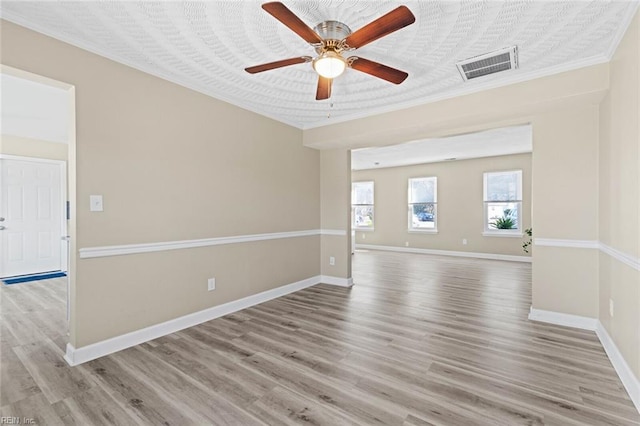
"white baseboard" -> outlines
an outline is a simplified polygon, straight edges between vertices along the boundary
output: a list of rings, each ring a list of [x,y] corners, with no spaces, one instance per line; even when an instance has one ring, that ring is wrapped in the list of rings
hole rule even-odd
[[[527,256],[505,255],[489,253],[466,252],[443,250],[391,246],[360,244],[356,244],[356,249],[366,249],[410,253],[439,255],[459,257],[480,258],[480,259],[501,260],[531,263],[531,257]]]
[[[92,344],[77,348],[68,343],[64,358],[69,365],[73,366],[149,341],[216,318],[289,294],[320,283],[342,286],[351,286],[354,282],[350,279],[318,275],[310,278],[253,295],[217,306],[193,313],[161,323]]]
[[[531,308],[528,318],[530,320],[548,323],[587,330],[595,331],[597,326],[598,320],[594,318],[587,317],[568,314]]]
[[[345,287],[349,287],[353,286],[353,278],[343,278],[331,276],[321,275],[320,278],[320,282],[326,284]]]
[[[636,408],[640,414],[640,382],[635,375],[601,322],[598,319],[536,309],[531,308],[529,316],[530,320],[595,331],[607,355]]]
[[[613,366],[616,371],[635,406],[640,414],[640,381],[635,375],[608,333],[602,323],[598,320],[596,331],[596,333],[606,352]]]

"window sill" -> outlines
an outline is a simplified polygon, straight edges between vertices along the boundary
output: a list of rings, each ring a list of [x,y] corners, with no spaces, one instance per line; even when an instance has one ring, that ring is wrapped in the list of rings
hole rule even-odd
[[[374,228],[352,228],[353,231],[362,232],[373,232],[374,230]]]
[[[428,229],[422,230],[414,229],[410,229],[409,228],[408,233],[425,234],[438,234],[438,230],[436,229]]]
[[[517,238],[521,238],[525,235],[524,234],[520,232],[509,232],[489,231],[485,231],[481,234],[486,237],[498,237]]]

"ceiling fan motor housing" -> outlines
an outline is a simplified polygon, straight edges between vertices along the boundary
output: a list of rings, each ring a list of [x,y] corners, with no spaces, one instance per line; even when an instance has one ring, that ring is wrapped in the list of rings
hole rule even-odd
[[[344,48],[340,45],[342,40],[343,40],[352,33],[351,29],[345,24],[338,21],[329,20],[320,23],[314,27],[314,31],[325,41],[319,44],[313,44],[318,54],[320,54],[324,51],[329,50],[340,51]]]

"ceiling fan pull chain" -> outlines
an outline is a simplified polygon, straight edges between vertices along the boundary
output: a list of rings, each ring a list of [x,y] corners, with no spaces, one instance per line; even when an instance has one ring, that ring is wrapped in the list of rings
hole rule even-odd
[[[331,117],[331,112],[333,108],[334,104],[332,101],[329,105],[329,111],[327,115],[327,119],[330,119]]]

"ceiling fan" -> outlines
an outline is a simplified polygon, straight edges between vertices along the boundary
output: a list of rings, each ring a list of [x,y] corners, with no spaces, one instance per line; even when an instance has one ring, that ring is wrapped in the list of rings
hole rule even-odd
[[[316,96],[316,100],[328,99],[331,95],[332,80],[342,74],[347,67],[377,77],[395,84],[400,84],[408,77],[407,73],[373,61],[356,56],[351,56],[345,59],[342,53],[354,50],[396,31],[415,22],[415,17],[406,6],[400,6],[354,32],[344,23],[332,20],[321,22],[312,29],[308,26],[281,2],[271,2],[262,4],[262,8],[314,47],[318,55],[314,59],[310,56],[303,56],[286,59],[245,68],[247,72],[253,74],[297,64],[311,62],[314,69],[319,74]]]

